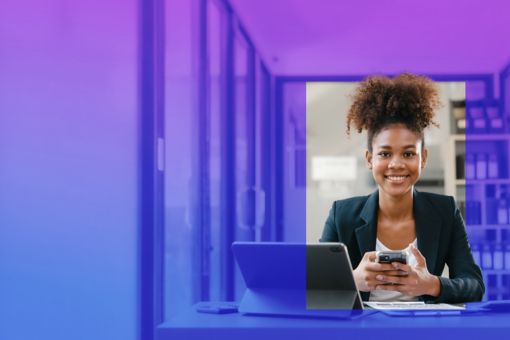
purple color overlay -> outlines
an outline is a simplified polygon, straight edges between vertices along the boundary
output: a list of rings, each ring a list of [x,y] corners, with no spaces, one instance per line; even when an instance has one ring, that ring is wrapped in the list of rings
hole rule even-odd
[[[69,0],[27,1],[2,0],[0,4],[0,339],[136,339],[139,319],[137,289],[138,233],[138,91],[139,2],[118,0],[78,2]],[[231,1],[234,12],[226,11],[226,18],[236,14],[254,49],[253,57],[264,62],[272,77],[361,75],[407,71],[428,74],[494,74],[494,99],[510,96],[500,90],[499,74],[510,60],[510,25],[506,25],[509,5],[504,1],[481,2],[431,1],[418,5],[403,1],[320,2],[300,1]],[[188,261],[196,246],[193,226],[198,175],[195,143],[200,123],[215,127],[226,120],[216,115],[206,123],[195,115],[198,106],[235,99],[249,103],[249,98],[236,97],[232,87],[227,94],[202,97],[197,94],[197,65],[204,56],[194,53],[199,45],[196,1],[173,0],[165,2],[166,25],[165,38],[166,162],[165,203],[167,253],[169,278],[166,298],[169,305],[178,299],[176,313],[192,304],[197,279]],[[283,188],[270,193],[274,205],[265,207],[267,223],[262,227],[237,228],[235,235],[245,238],[291,241],[304,241],[305,229],[304,213],[305,191],[299,184],[300,153],[287,151],[302,147],[303,111],[286,112],[283,108],[302,105],[305,92],[297,90],[295,97],[286,96],[282,78],[273,78],[270,94],[270,125],[280,127],[281,136],[264,130],[264,111],[257,107],[253,118],[248,111],[234,121],[248,128],[232,137],[239,149],[222,149],[213,143],[228,140],[223,129],[216,129],[209,140],[213,157],[234,152],[241,172],[234,172],[235,181],[246,186],[245,194],[264,186],[264,167],[251,174],[248,136],[255,135],[257,156],[264,159],[262,148],[267,137],[271,151],[268,163],[279,173],[269,172],[268,182],[277,181]],[[216,232],[228,211],[219,207],[222,171],[212,156],[210,165],[214,170],[205,185],[211,188],[210,207],[212,234],[207,236],[219,246],[223,242]],[[196,260],[213,270],[211,298],[226,299],[221,289],[241,280],[236,272],[227,281],[221,271],[225,248],[213,248],[209,264],[204,258]],[[239,76],[237,88],[246,89],[247,77]],[[222,39],[215,53],[221,54],[229,48]],[[508,163],[508,144],[498,160]],[[255,194],[245,204],[257,207]],[[254,117],[259,130],[249,130]],[[273,149],[279,140],[282,150]],[[216,64],[208,66],[215,72]]]

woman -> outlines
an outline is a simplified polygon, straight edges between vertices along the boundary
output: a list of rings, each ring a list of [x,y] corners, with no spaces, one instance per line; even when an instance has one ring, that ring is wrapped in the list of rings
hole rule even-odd
[[[403,74],[395,78],[369,77],[361,83],[354,96],[354,100],[347,117],[347,134],[353,124],[358,132],[368,131],[368,148],[365,154],[366,162],[379,189],[368,196],[350,198],[334,202],[321,237],[321,242],[342,242],[347,245],[354,270],[354,278],[364,300],[381,301],[412,300],[455,303],[481,300],[485,290],[480,269],[475,263],[471,253],[463,220],[452,197],[416,191],[414,186],[427,162],[427,151],[424,138],[424,129],[431,125],[439,126],[433,120],[435,110],[439,107],[438,92],[433,82],[426,78],[409,74]],[[376,262],[376,252],[380,250],[409,250],[408,264],[381,264]],[[446,263],[449,268],[449,278],[440,277]]]

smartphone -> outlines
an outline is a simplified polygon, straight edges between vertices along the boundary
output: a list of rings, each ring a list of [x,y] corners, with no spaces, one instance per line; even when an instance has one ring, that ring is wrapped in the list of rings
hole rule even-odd
[[[408,255],[407,251],[379,251],[375,253],[377,257],[377,262],[382,263],[387,263],[398,262],[403,264],[407,264],[407,261]]]

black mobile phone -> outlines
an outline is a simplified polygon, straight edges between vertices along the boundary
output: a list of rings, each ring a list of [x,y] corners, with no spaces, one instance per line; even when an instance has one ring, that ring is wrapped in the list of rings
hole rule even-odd
[[[403,264],[407,264],[407,260],[408,254],[406,251],[378,251],[376,254],[377,258],[377,262],[382,263],[387,263],[398,262]]]

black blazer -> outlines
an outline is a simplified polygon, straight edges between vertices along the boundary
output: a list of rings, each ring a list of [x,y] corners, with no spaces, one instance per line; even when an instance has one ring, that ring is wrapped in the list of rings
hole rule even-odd
[[[417,247],[426,259],[428,271],[434,275],[440,276],[446,263],[448,265],[450,278],[439,277],[441,288],[440,297],[420,296],[421,300],[429,302],[439,302],[456,303],[482,300],[485,289],[480,268],[476,264],[473,259],[468,241],[463,219],[454,201],[453,197],[423,192],[418,192],[414,189],[413,210],[416,225]],[[357,267],[361,260],[364,253],[375,250],[377,230],[378,190],[369,196],[355,197],[334,202],[324,227],[320,242],[343,242],[347,247],[353,268]],[[362,300],[369,300],[370,292],[361,292]]]

